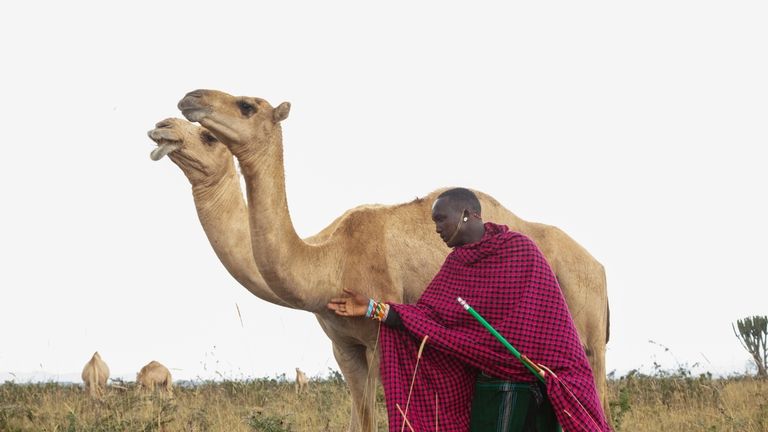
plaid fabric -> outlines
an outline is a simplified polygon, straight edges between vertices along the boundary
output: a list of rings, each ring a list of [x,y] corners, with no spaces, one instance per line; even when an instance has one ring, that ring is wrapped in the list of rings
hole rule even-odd
[[[399,314],[406,331],[382,326],[380,338],[380,371],[386,398],[390,431],[401,432],[402,418],[395,404],[406,410],[408,419],[416,431],[467,432],[476,376],[481,370],[490,376],[514,382],[530,382],[537,379],[455,300],[461,296],[522,353],[552,370],[557,376],[547,375],[547,393],[559,422],[567,432],[588,431],[610,431],[599,402],[591,370],[555,276],[541,252],[532,240],[501,225],[486,223],[484,236],[479,242],[455,248],[416,304],[390,304]],[[408,397],[420,343],[425,334],[429,337],[419,363],[410,401]]]

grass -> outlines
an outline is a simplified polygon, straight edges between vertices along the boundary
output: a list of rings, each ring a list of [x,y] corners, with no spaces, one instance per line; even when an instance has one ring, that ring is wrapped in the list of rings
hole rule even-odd
[[[43,431],[62,432],[162,431],[166,432],[241,431],[255,432],[346,431],[349,417],[350,395],[340,376],[331,374],[327,379],[313,379],[307,393],[295,395],[293,384],[282,377],[243,381],[199,382],[189,386],[175,386],[173,399],[158,394],[150,395],[137,394],[132,383],[115,383],[102,400],[91,400],[79,386],[52,383],[34,384],[0,384],[0,432]],[[693,378],[689,372],[682,370],[671,373],[657,371],[651,376],[632,371],[624,377],[609,380],[609,393],[612,409],[612,417],[617,431],[730,431],[749,432],[768,431],[768,381],[747,377],[714,378],[707,373]],[[376,410],[380,431],[386,431],[386,417],[380,388]]]
[[[768,380],[742,376],[716,379],[709,374],[704,374],[694,377],[684,369],[673,374],[663,373],[648,375],[632,372],[619,379],[609,381],[609,397],[613,422],[616,431],[634,431],[639,432],[654,431],[761,432],[768,431]]]

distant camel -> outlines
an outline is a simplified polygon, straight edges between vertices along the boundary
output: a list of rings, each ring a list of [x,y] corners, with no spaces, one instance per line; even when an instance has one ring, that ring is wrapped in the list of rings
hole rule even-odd
[[[103,396],[105,394],[107,381],[109,377],[109,369],[106,363],[101,358],[98,352],[95,352],[90,360],[86,364],[83,369],[81,376],[82,379],[85,384],[85,389],[89,392],[90,396],[95,398]]]
[[[172,378],[170,372],[165,366],[158,362],[153,360],[143,367],[137,374],[136,380],[138,389],[144,389],[153,392],[159,385],[159,389],[168,393],[169,395],[172,394]]]
[[[295,388],[296,394],[300,394],[304,391],[308,390],[308,379],[305,373],[298,368],[295,368],[296,372],[296,377]]]

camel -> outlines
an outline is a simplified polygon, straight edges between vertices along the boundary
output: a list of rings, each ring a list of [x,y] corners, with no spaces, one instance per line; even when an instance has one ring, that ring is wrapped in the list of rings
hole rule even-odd
[[[295,367],[296,375],[295,390],[297,395],[304,391],[308,390],[308,378],[304,372],[297,367],[296,369]]]
[[[153,360],[143,367],[137,374],[136,378],[137,386],[137,390],[148,390],[149,392],[153,392],[157,388],[171,396],[172,394],[172,378],[170,372],[165,366],[158,362]]]
[[[257,297],[270,303],[289,308],[294,308],[271,291],[258,270],[252,252],[248,214],[232,154],[206,129],[182,119],[168,118],[157,123],[147,134],[158,145],[150,154],[151,159],[157,161],[166,156],[181,169],[191,184],[195,207],[202,227],[217,256],[228,272],[244,287]],[[304,240],[309,243],[317,243],[328,237],[336,225],[332,224],[321,232]]]
[[[167,155],[183,172],[191,184],[194,201],[200,222],[217,256],[230,274],[243,286],[256,296],[268,302],[281,306],[290,307],[267,287],[253,259],[246,207],[240,185],[239,179],[231,153],[209,132],[203,128],[180,119],[169,118],[157,123],[155,128],[148,132],[149,137],[158,144],[149,156],[154,160],[159,160]]]
[[[378,299],[410,303],[417,299],[449,251],[436,234],[430,218],[431,204],[442,189],[408,203],[390,206],[378,205],[359,206],[348,211],[335,221],[326,238],[316,243],[305,242],[298,237],[290,219],[285,192],[281,122],[289,113],[291,104],[283,103],[274,108],[266,101],[259,98],[233,96],[215,90],[199,90],[187,94],[177,105],[189,121],[198,122],[229,148],[238,160],[246,181],[251,238],[251,244],[259,244],[252,251],[257,267],[270,291],[295,308],[312,312],[332,342],[334,354],[354,398],[350,429],[373,430],[375,423],[372,412],[376,377],[368,371],[377,366],[375,354],[376,328],[373,322],[340,319],[324,309],[328,299],[339,295],[346,286]],[[531,237],[542,250],[557,275],[591,363],[604,406],[607,412],[604,356],[608,333],[608,305],[604,268],[585,249],[556,227],[526,221],[513,214],[490,196],[477,191],[483,208],[483,219],[505,224]]]
[[[85,384],[85,390],[89,392],[90,396],[94,398],[100,397],[104,395],[106,391],[106,387],[109,376],[109,369],[107,365],[102,359],[97,350],[93,355],[91,359],[87,362],[83,369],[81,376],[82,379]]]

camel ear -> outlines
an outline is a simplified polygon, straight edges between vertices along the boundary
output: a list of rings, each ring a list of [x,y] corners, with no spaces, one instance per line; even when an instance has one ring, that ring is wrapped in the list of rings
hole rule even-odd
[[[273,110],[273,122],[278,123],[287,118],[290,110],[291,106],[290,102],[283,102]]]

